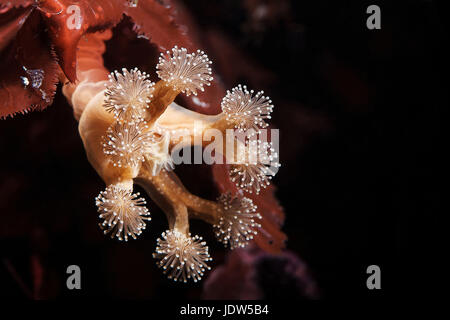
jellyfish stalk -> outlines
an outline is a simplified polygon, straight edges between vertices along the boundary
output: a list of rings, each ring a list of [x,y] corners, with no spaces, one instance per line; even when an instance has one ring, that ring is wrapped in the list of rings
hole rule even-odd
[[[252,144],[246,140],[235,139],[232,146],[225,145],[242,158],[240,162],[230,167],[230,176],[240,190],[237,194],[224,194],[214,201],[201,198],[189,192],[184,186],[173,170],[175,166],[171,154],[180,142],[180,137],[169,133],[176,131],[190,138],[186,144],[192,146],[209,128],[224,133],[228,130],[257,133],[261,128],[265,128],[273,108],[272,101],[261,92],[255,93],[240,85],[227,93],[222,102],[222,113],[215,115],[206,115],[186,109],[173,101],[179,94],[196,95],[198,91],[203,91],[212,81],[211,62],[203,50],[190,53],[187,49],[175,47],[170,51],[162,53],[156,71],[160,80],[154,84],[149,80],[148,75],[136,69],[109,72],[103,65],[102,55],[105,49],[104,43],[111,35],[110,31],[86,35],[86,40],[79,43],[78,54],[77,83],[66,82],[63,92],[73,107],[75,116],[79,122],[79,131],[89,161],[106,185],[106,189],[100,193],[96,200],[101,226],[104,232],[121,240],[135,239],[151,226],[145,200],[133,191],[133,184],[140,185],[152,201],[162,209],[167,218],[169,228],[158,240],[154,256],[158,265],[174,281],[199,281],[209,267],[210,257],[207,244],[200,236],[189,234],[189,219],[201,219],[213,227],[218,240],[231,249],[247,245],[260,228],[261,216],[256,205],[244,194],[251,191],[257,192],[268,184],[270,172],[264,160],[276,161],[278,155],[272,155],[252,163],[248,155],[240,155],[238,149]],[[260,149],[257,153],[271,151],[271,146],[256,142]],[[224,152],[223,157],[228,158],[228,153]],[[201,129],[195,128],[199,123]]]

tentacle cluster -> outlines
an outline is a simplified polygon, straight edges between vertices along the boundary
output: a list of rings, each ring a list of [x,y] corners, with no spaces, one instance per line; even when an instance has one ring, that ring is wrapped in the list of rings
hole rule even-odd
[[[254,192],[259,195],[260,190],[267,187],[270,183],[271,178],[275,175],[280,165],[278,161],[278,155],[270,142],[263,142],[256,140],[251,140],[246,142],[243,154],[239,155],[237,163],[230,165],[230,178],[237,186],[239,188],[250,193]]]
[[[248,243],[258,232],[258,228],[262,227],[256,221],[262,219],[261,215],[257,212],[257,207],[250,198],[239,196],[233,196],[229,193],[224,193],[217,199],[222,208],[222,211],[218,223],[214,225],[215,233],[218,240],[231,249],[239,247],[245,247]]]
[[[150,219],[145,200],[132,192],[133,179],[143,187],[157,204],[166,212],[170,227],[158,240],[154,258],[158,260],[158,264],[168,276],[176,281],[200,280],[211,260],[206,243],[200,237],[189,235],[189,218],[200,218],[213,225],[217,239],[231,249],[245,246],[258,233],[261,217],[256,206],[251,199],[243,196],[243,192],[258,192],[267,185],[279,166],[277,154],[271,143],[261,141],[250,135],[245,138],[243,153],[238,154],[239,161],[230,165],[230,176],[240,190],[237,195],[223,194],[215,201],[202,199],[189,193],[174,174],[167,172],[175,168],[171,153],[177,141],[171,133],[182,132],[194,137],[197,133],[193,124],[197,121],[204,122],[204,127],[218,130],[223,132],[229,129],[245,132],[252,130],[257,134],[261,128],[265,128],[273,108],[272,101],[261,92],[255,93],[240,85],[228,92],[222,102],[222,114],[215,116],[208,116],[185,110],[179,106],[169,108],[178,94],[195,95],[212,81],[210,66],[211,62],[203,51],[188,53],[186,49],[175,47],[161,56],[156,70],[161,82],[153,84],[147,74],[136,69],[111,72],[105,91],[103,109],[113,114],[111,122],[106,123],[101,146],[106,165],[97,170],[102,173],[112,171],[111,177],[104,181],[120,181],[110,185],[95,199],[102,221],[100,225],[104,232],[125,241],[138,236],[146,226],[146,221]]]
[[[96,204],[100,213],[99,217],[104,221],[99,225],[104,231],[105,234],[111,233],[111,237],[117,237],[118,239],[127,241],[129,236],[136,240],[136,237],[142,233],[146,226],[145,221],[151,220],[149,211],[145,206],[146,202],[144,198],[139,197],[139,193],[134,194],[126,188],[121,187],[117,185],[111,185],[106,188],[106,190],[101,192],[96,199]]]
[[[201,237],[197,236],[191,237],[189,233],[188,237],[175,229],[162,233],[162,237],[157,240],[156,252],[153,254],[154,258],[159,260],[158,266],[162,268],[164,273],[169,275],[168,276],[170,280],[187,282],[189,278],[196,282],[202,278],[206,269],[210,269],[207,262],[212,260],[208,252],[208,247]]]
[[[109,76],[109,83],[106,84],[107,89],[105,93],[105,99],[104,106],[108,112],[112,112],[118,119],[142,119],[153,97],[154,85],[149,79],[146,73],[140,71],[136,68],[129,71],[123,67],[121,74],[117,71],[112,72]]]
[[[109,75],[109,81],[105,95],[105,100],[103,105],[107,111],[113,113],[117,121],[110,126],[103,140],[103,150],[114,166],[121,167],[131,167],[135,168],[144,162],[150,167],[153,175],[157,175],[162,168],[169,170],[174,168],[173,161],[169,154],[167,138],[163,135],[158,136],[154,131],[152,131],[145,120],[153,96],[154,84],[148,79],[148,75],[144,72],[140,71],[136,68],[130,71],[124,68],[121,73],[115,71]]]
[[[255,94],[253,90],[249,91],[246,86],[239,85],[226,93],[226,95],[223,99],[221,104],[222,110],[226,115],[226,119],[234,125],[234,128],[243,133],[249,129],[253,129],[255,134],[259,133],[260,128],[265,128],[269,125],[265,121],[265,119],[271,119],[270,115],[274,107],[270,98],[263,95],[264,91],[260,91]]]
[[[211,77],[212,72],[210,66],[212,63],[204,52],[199,50],[195,53],[187,53],[187,49],[183,48],[179,48],[175,46],[172,50],[172,54],[169,50],[165,54],[161,53],[157,67],[157,73],[161,80],[165,81],[169,85],[184,93],[189,96],[190,94],[197,95],[197,90],[204,91],[204,85],[209,86],[213,78]]]
[[[146,131],[148,128],[145,121],[130,122],[118,121],[109,127],[108,131],[103,143],[103,151],[110,159],[114,166],[123,167],[136,167],[137,165],[145,160],[145,152],[152,143],[151,136]]]

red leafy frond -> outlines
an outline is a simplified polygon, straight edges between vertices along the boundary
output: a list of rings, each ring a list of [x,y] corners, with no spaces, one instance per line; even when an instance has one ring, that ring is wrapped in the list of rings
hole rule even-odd
[[[42,110],[52,103],[53,97],[60,72],[56,58],[47,40],[41,18],[37,11],[33,11],[28,17],[23,26],[17,33],[15,38],[0,54],[0,59],[3,62],[0,67],[0,118],[4,118],[8,116],[12,116],[18,113],[26,113],[32,110]]]
[[[77,79],[76,74],[76,50],[78,43],[85,33],[113,27],[121,20],[127,2],[122,0],[89,0],[79,1],[75,3],[70,0],[46,0],[39,3],[39,9],[45,18],[46,23],[49,30],[48,32],[60,62],[61,67],[68,79],[73,82]]]
[[[13,8],[24,7],[28,7],[36,3],[35,2],[34,0],[18,0],[12,1],[0,0],[0,14],[2,14],[9,10]]]
[[[180,47],[184,47],[190,50],[195,49],[191,41],[184,30],[175,23],[174,10],[174,6],[170,4],[161,4],[160,1],[152,0],[146,0],[144,1],[139,1],[136,7],[131,6],[127,6],[125,12],[132,19],[136,26],[136,31],[140,34],[145,35],[152,43],[156,44],[161,51],[169,50],[176,45]]]
[[[7,11],[0,15],[0,52],[12,41],[24,24],[26,20],[30,14],[33,8],[29,7],[27,8],[13,8]]]

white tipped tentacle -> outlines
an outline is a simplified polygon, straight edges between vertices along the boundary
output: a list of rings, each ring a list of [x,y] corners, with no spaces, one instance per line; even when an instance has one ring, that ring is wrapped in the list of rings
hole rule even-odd
[[[209,86],[211,81],[213,80],[212,73],[210,66],[212,63],[204,52],[200,50],[194,53],[188,53],[186,49],[175,46],[171,52],[167,50],[166,54],[161,53],[157,67],[157,73],[160,78],[175,89],[180,91],[189,96],[190,94],[197,95],[197,90],[204,91],[204,85]]]
[[[229,193],[224,193],[217,199],[222,208],[222,212],[218,223],[214,225],[215,232],[217,239],[225,245],[233,249],[240,247],[245,247],[253,238],[258,232],[258,229],[262,226],[256,221],[262,219],[261,215],[257,211],[257,206],[253,204],[252,200],[248,198],[240,196],[233,196]]]
[[[163,232],[161,237],[157,241],[157,246],[153,257],[158,260],[157,265],[162,268],[164,273],[168,274],[168,278],[177,281],[187,282],[188,279],[192,279],[195,282],[200,281],[206,269],[211,270],[207,263],[212,260],[208,252],[208,247],[201,237],[197,236],[192,237],[175,229]]]
[[[103,139],[103,152],[107,155],[114,166],[121,167],[135,167],[145,160],[144,155],[145,152],[150,140],[150,135],[147,133],[148,127],[145,121],[131,122],[126,122],[116,121],[107,129],[107,134]]]
[[[136,68],[129,71],[124,67],[121,74],[117,71],[112,72],[109,76],[109,82],[105,84],[106,86],[104,106],[107,111],[113,113],[117,119],[126,120],[134,120],[143,119],[146,111],[149,107],[150,102],[153,97],[154,83],[149,80],[146,73],[140,71]]]
[[[112,238],[117,237],[118,239],[127,241],[129,237],[136,239],[136,237],[142,233],[146,226],[145,220],[151,220],[149,211],[145,206],[146,202],[144,198],[139,197],[139,193],[132,194],[132,190],[123,186],[117,185],[111,185],[106,188],[106,190],[101,192],[96,199],[96,205],[100,214],[99,217],[104,221],[99,225],[104,231],[105,234],[110,233]]]
[[[259,133],[260,128],[265,128],[269,125],[264,121],[271,118],[270,115],[274,107],[270,98],[263,95],[264,91],[257,92],[255,95],[253,90],[248,91],[246,86],[239,85],[228,92],[222,101],[221,106],[223,112],[226,116],[226,119],[234,125],[234,128],[241,132],[244,132],[250,129],[253,129],[255,134]]]
[[[246,142],[245,147],[242,153],[238,155],[238,161],[230,165],[230,170],[229,172],[231,180],[235,183],[237,187],[246,192],[259,194],[260,190],[268,186],[273,176],[277,173],[277,169],[281,166],[278,160],[278,155],[270,142],[263,142],[256,140],[251,140]]]

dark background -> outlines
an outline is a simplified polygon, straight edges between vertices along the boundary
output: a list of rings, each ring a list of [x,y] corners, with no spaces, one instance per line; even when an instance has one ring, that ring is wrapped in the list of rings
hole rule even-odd
[[[443,142],[443,110],[449,103],[442,70],[447,56],[443,48],[448,39],[442,8],[433,1],[382,2],[346,1],[217,1],[197,0],[183,2],[203,31],[203,40],[213,51],[223,47],[239,51],[239,58],[222,63],[222,78],[228,89],[240,82],[266,91],[275,103],[273,125],[281,129],[281,169],[273,182],[278,186],[277,195],[287,214],[283,231],[289,236],[287,248],[295,253],[307,264],[323,298],[398,296],[410,293],[411,284],[422,281],[411,275],[420,261],[432,265],[436,262],[423,242],[415,243],[412,223],[418,221],[422,224],[419,236],[438,242],[432,226],[443,203],[443,192],[440,186]],[[199,298],[203,285],[174,285],[163,277],[151,257],[156,236],[166,228],[166,222],[158,208],[150,207],[152,213],[151,234],[124,245],[103,236],[98,229],[94,198],[104,186],[86,159],[72,111],[59,92],[53,105],[46,110],[0,121],[0,296],[26,298],[85,297],[156,298]],[[65,289],[65,268],[71,264],[79,264],[83,272],[83,290],[74,293]],[[378,264],[382,271],[382,291],[368,291],[365,285],[367,265]],[[380,4],[382,12],[382,30],[367,30],[367,4]],[[216,265],[223,262],[226,252],[218,245],[211,244]],[[300,292],[293,296],[281,289],[279,298],[306,298]],[[270,9],[265,15],[256,15],[254,9],[262,5]],[[114,46],[115,39],[108,45],[108,53],[123,49]],[[206,230],[205,225],[193,223],[194,230]],[[106,56],[106,62],[113,66],[114,58]],[[182,173],[190,170],[180,167]]]

